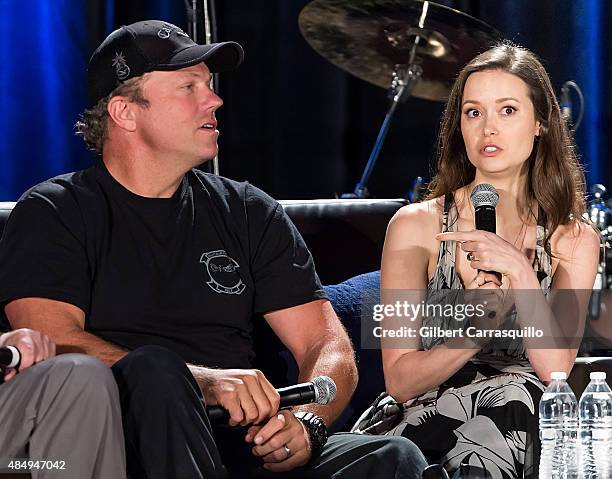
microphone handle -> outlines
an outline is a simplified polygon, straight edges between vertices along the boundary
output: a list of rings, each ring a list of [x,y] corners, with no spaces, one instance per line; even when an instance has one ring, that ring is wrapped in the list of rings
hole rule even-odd
[[[212,424],[225,424],[230,420],[230,415],[228,411],[224,408],[220,406],[210,406],[206,408],[207,414],[209,419]]]
[[[492,233],[496,233],[496,214],[495,207],[491,205],[483,205],[475,208],[475,226],[477,230],[487,231]],[[499,272],[491,271],[483,271],[495,275],[501,282],[501,275]]]
[[[476,229],[496,233],[496,216],[495,207],[488,205],[483,205],[476,208],[475,213],[475,225]]]
[[[278,389],[276,390],[280,395],[280,400],[279,409],[282,409],[293,406],[314,403],[316,399],[315,389],[312,383],[305,383]],[[229,412],[221,406],[209,406],[205,409],[212,424],[227,424],[230,418]]]
[[[20,353],[18,349],[12,346],[5,346],[0,348],[0,367],[7,368],[18,368],[20,364],[21,358]]]

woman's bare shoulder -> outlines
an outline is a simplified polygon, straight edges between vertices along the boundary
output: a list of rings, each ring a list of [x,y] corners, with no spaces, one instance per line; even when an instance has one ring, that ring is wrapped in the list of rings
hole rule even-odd
[[[391,220],[391,222],[397,222],[404,224],[416,225],[426,227],[439,222],[441,214],[443,210],[443,198],[435,198],[417,203],[413,203],[405,206],[399,209]]]
[[[584,290],[592,288],[596,275],[599,258],[600,234],[594,227],[581,221],[573,221],[557,228],[551,238],[551,248],[553,255],[553,268],[554,286],[559,289],[569,289]]]
[[[572,221],[567,224],[561,225],[557,228],[551,237],[551,249],[553,253],[562,256],[572,256],[573,252],[578,248],[583,248],[590,251],[594,254],[598,254],[598,249],[600,242],[600,234],[594,227],[582,221]]]
[[[443,201],[440,197],[416,203],[410,204],[403,207],[398,210],[391,220],[388,228],[387,235],[400,236],[407,242],[421,244],[421,245],[434,243],[434,236],[440,231],[441,217],[443,209]]]

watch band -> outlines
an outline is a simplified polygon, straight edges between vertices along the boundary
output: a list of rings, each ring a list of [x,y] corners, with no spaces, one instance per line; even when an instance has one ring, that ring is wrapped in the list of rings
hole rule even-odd
[[[302,411],[293,413],[297,419],[301,421],[305,426],[309,436],[311,450],[313,455],[319,454],[322,450],[327,441],[328,435],[326,426],[322,418],[310,412],[300,412]]]

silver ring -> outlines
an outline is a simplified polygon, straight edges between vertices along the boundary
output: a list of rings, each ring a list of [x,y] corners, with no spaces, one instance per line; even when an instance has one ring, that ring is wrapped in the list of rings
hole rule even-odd
[[[472,261],[474,261],[474,257],[473,252],[468,252],[467,256],[467,260],[471,262]]]
[[[291,449],[285,444],[284,447],[283,445],[285,451],[287,455],[287,458],[291,457],[292,453]]]

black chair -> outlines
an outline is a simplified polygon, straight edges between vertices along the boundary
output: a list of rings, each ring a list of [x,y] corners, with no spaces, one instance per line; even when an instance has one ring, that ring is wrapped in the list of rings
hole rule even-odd
[[[282,206],[300,231],[313,255],[322,284],[331,285],[326,288],[331,294],[334,306],[350,334],[356,349],[360,379],[357,389],[345,414],[335,425],[336,429],[346,429],[358,413],[364,410],[384,388],[380,351],[361,349],[359,323],[361,309],[359,288],[365,289],[370,295],[378,287],[376,270],[380,269],[380,260],[387,224],[396,211],[408,202],[402,199],[329,199],[325,200],[295,200],[281,201]],[[280,386],[297,380],[297,371],[291,357],[265,324],[257,324],[255,341],[259,367],[277,379],[274,383]],[[605,371],[612,379],[612,357],[586,357],[577,359],[569,379],[570,384],[576,395],[580,395],[588,383],[590,371]],[[2,232],[15,202],[0,202],[0,232]],[[284,366],[278,361],[279,353],[285,359]]]

